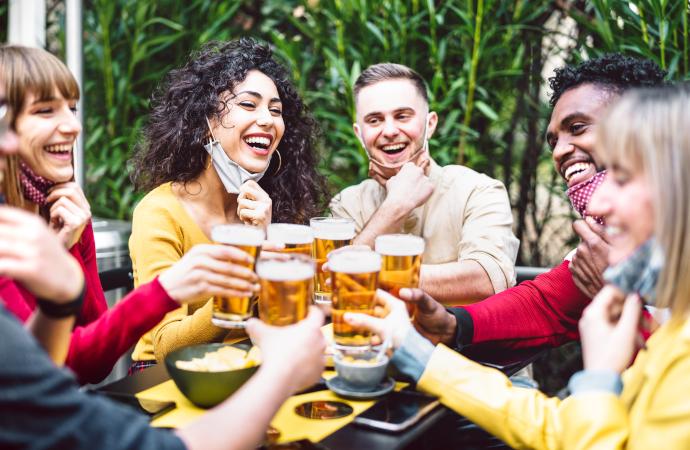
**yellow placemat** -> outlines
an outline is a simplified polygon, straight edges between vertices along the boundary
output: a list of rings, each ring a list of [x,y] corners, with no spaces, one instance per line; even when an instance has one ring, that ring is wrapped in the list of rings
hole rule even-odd
[[[324,390],[290,397],[281,407],[273,418],[271,425],[280,432],[279,443],[303,439],[308,439],[314,442],[318,442],[352,421],[354,417],[374,404],[375,400],[357,401],[340,398],[329,390]],[[172,380],[169,380],[139,393],[136,397],[162,401],[174,401],[178,407],[151,422],[151,426],[159,427],[179,428],[203,415],[207,411],[193,405],[177,388]],[[295,407],[305,402],[318,400],[331,400],[345,402],[353,408],[353,413],[340,419],[324,420],[307,419],[294,413]],[[335,372],[327,371],[322,375],[327,379],[335,376]],[[406,383],[396,383],[396,391],[408,385]]]

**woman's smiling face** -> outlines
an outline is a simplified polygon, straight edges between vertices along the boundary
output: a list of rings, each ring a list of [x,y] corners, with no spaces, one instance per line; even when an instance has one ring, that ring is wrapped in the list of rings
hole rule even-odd
[[[593,195],[589,205],[589,210],[593,215],[605,217],[606,227],[606,234],[611,246],[609,254],[609,265],[616,265],[631,255],[639,246],[652,237],[654,230],[654,210],[651,191],[651,186],[646,176],[640,169],[636,169],[625,163],[613,163],[608,168],[605,180]]]
[[[46,99],[40,99],[32,93],[28,93],[23,107],[16,119],[16,131],[19,138],[19,153],[21,158],[36,174],[56,183],[66,182],[72,180],[74,173],[72,161],[74,144],[81,130],[81,125],[75,115],[77,100],[64,99],[56,87],[52,98]]]
[[[282,139],[285,130],[285,126],[282,114],[282,103],[275,84],[268,76],[257,70],[250,70],[244,81],[236,85],[232,94],[227,92],[222,95],[222,100],[226,103],[227,107],[220,121],[211,120],[212,133],[222,146],[228,157],[248,171],[253,173],[262,172],[268,165],[274,152]]]

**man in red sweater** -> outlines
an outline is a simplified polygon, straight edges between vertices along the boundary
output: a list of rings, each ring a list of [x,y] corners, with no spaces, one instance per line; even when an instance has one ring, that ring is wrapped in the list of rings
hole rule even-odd
[[[566,258],[563,263],[536,278],[471,305],[446,309],[427,295],[415,290],[404,300],[416,303],[418,307],[414,323],[419,332],[436,344],[441,342],[458,349],[471,344],[490,343],[501,348],[522,348],[542,346],[558,346],[565,342],[579,338],[577,324],[583,310],[603,284],[602,274],[606,266],[608,247],[599,218],[588,216],[586,209],[589,198],[603,178],[603,172],[599,172],[594,146],[594,131],[598,121],[608,105],[627,89],[640,86],[654,86],[662,84],[665,73],[654,62],[624,56],[619,54],[611,54],[573,66],[567,66],[556,70],[549,83],[553,92],[550,101],[553,109],[546,137],[552,151],[555,168],[568,185],[567,193],[574,207],[584,218],[573,223],[573,228],[582,240],[572,258]]]

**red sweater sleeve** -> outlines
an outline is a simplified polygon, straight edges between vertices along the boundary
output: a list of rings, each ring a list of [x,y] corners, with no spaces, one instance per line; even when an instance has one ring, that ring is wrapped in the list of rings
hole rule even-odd
[[[94,235],[91,221],[89,221],[83,231],[79,241],[69,251],[79,263],[82,269],[85,279],[85,284],[86,288],[82,308],[76,321],[77,326],[87,325],[95,320],[103,314],[108,308],[98,273]]]
[[[119,303],[88,325],[76,327],[73,331],[66,363],[75,373],[80,383],[97,383],[108,375],[117,361],[139,338],[162,320],[166,313],[179,307],[178,303],[171,299],[156,278],[149,283],[142,285],[122,299]]]
[[[503,348],[522,348],[542,346],[558,346],[570,340],[574,340],[579,338],[577,325],[583,310],[591,300],[577,288],[568,269],[569,261],[564,261],[562,264],[545,273],[538,276],[532,281],[526,281],[512,288],[490,297],[483,301],[465,307],[472,319],[474,330],[472,344],[490,342]]]
[[[7,309],[19,319],[21,323],[25,323],[32,314],[35,306],[35,299],[26,291],[21,288],[12,279],[4,277],[0,277],[0,298]],[[29,303],[27,298],[28,296],[32,303]]]

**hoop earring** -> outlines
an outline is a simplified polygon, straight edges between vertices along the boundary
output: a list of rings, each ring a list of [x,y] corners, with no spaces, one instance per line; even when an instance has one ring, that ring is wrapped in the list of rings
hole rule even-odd
[[[275,152],[278,156],[279,161],[278,164],[278,168],[274,171],[273,176],[277,175],[280,170],[282,166],[282,157],[278,149],[277,148]]]

